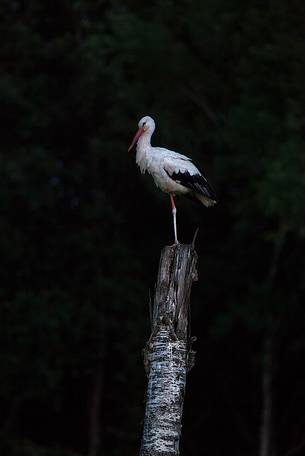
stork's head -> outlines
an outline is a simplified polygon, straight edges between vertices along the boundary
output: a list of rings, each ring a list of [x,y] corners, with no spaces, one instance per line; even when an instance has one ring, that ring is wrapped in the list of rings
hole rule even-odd
[[[140,119],[140,120],[138,124],[139,129],[136,133],[132,142],[128,149],[129,152],[138,141],[140,137],[140,136],[145,135],[151,136],[155,129],[155,121],[149,116],[145,116]]]
[[[145,116],[141,118],[138,124],[138,127],[143,129],[143,132],[150,132],[151,135],[155,129],[155,123],[154,119],[149,116]]]

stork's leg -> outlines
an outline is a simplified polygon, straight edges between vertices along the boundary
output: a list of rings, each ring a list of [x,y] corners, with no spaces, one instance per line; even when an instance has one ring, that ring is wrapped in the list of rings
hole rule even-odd
[[[175,240],[175,244],[177,244],[179,243],[177,237],[177,229],[176,216],[176,212],[177,212],[174,200],[172,193],[170,193],[170,198],[172,210],[173,217],[174,231]]]

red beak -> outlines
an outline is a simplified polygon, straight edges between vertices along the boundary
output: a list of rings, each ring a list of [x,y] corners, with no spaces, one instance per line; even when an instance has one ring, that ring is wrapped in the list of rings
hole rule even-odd
[[[144,130],[143,128],[139,128],[135,135],[131,144],[128,149],[129,152],[137,142],[142,134],[143,134]]]

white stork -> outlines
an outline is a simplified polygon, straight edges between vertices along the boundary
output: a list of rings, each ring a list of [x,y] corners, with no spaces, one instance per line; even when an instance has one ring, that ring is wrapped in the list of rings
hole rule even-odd
[[[183,195],[195,200],[208,207],[216,204],[216,198],[215,194],[209,185],[205,177],[193,163],[189,157],[164,148],[151,146],[151,137],[155,129],[155,121],[149,116],[144,116],[138,123],[139,128],[128,150],[129,152],[137,142],[136,155],[136,162],[140,168],[143,174],[147,171],[151,174],[157,187],[159,187],[164,193],[169,193],[173,217],[175,243],[178,244],[177,234],[176,213],[176,208],[174,200],[174,195]]]

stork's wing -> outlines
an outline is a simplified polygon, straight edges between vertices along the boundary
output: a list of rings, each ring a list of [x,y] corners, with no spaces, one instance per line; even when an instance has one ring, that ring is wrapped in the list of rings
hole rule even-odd
[[[212,189],[208,183],[206,178],[199,170],[191,161],[186,161],[182,159],[178,159],[174,160],[171,158],[165,158],[163,163],[164,169],[170,178],[181,185],[190,189],[197,193],[201,194],[210,199],[216,201],[216,197],[215,193]]]
[[[192,161],[192,159],[184,155],[168,149],[159,147],[155,147],[154,149],[158,151],[158,152],[165,157],[163,158],[169,162],[178,161],[176,160],[181,161],[179,160],[190,162]]]

